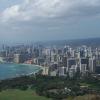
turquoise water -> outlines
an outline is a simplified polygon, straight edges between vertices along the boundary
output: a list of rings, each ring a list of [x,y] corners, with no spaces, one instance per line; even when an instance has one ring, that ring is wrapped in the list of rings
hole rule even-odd
[[[40,69],[40,67],[35,65],[30,65],[16,64],[0,64],[0,80],[5,79],[16,77],[18,77],[22,75],[26,75],[34,73],[34,72],[38,72]]]

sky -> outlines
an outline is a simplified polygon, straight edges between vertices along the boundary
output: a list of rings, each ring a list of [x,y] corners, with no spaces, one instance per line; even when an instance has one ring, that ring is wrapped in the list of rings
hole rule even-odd
[[[41,41],[60,40],[80,39],[82,38],[91,38],[100,37],[100,0],[0,0],[0,43],[7,42],[18,42],[37,41]]]

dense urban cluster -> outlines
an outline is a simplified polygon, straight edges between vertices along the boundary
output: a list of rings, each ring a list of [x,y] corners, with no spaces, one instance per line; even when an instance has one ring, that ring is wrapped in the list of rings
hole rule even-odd
[[[80,72],[81,75],[85,75],[89,73],[96,74],[100,75],[100,48],[96,48],[88,47],[84,45],[78,47],[74,47],[68,46],[66,45],[61,47],[51,46],[36,45],[25,45],[7,46],[3,45],[1,50],[0,53],[0,62],[3,63],[18,63],[33,64],[40,65],[43,71],[42,72],[43,75],[58,76],[68,76],[72,77],[74,76],[76,72]]]
[[[64,100],[69,97],[74,98],[78,96],[83,96],[89,94],[93,95],[95,94],[98,99],[92,99],[95,100],[99,100],[100,98],[100,53],[100,49],[99,48],[89,47],[84,45],[76,47],[66,46],[68,45],[62,46],[52,46],[34,45],[24,45],[10,46],[6,46],[4,44],[0,52],[0,63],[5,63],[28,64],[39,65],[41,70],[40,70],[34,75],[35,74],[26,75],[9,79],[1,80],[0,83],[0,92],[5,91],[9,89],[17,89],[26,91],[30,89],[35,92],[38,96],[43,96],[47,98],[51,98],[53,100]],[[74,82],[74,86],[73,84]]]

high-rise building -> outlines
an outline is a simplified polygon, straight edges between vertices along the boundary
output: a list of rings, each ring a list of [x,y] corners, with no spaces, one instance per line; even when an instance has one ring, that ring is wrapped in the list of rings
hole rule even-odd
[[[88,58],[81,58],[80,62],[81,60],[80,65],[80,72],[83,74],[87,74],[85,73],[89,71],[89,62]]]
[[[89,58],[89,72],[94,73],[95,69],[94,71],[94,58]]]
[[[26,56],[23,54],[14,54],[14,62],[17,63],[24,63],[26,60]]]
[[[59,72],[59,76],[66,76],[67,74],[67,72],[66,67],[59,67],[58,72]]]
[[[14,62],[16,63],[20,63],[20,54],[14,54]]]

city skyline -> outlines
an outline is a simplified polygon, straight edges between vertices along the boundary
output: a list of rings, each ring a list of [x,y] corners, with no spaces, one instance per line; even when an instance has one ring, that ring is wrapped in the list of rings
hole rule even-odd
[[[100,27],[99,29],[100,23],[100,0],[0,0],[0,99],[7,100],[49,100],[84,100],[100,100],[100,32]]]
[[[100,20],[100,10],[99,12],[100,6],[100,1],[98,0],[90,0],[92,1],[86,0],[75,0],[77,1],[71,0],[52,0],[54,1],[48,0],[16,0],[18,1],[12,0],[0,0],[0,43],[11,41],[12,42],[19,42],[34,41],[61,40],[77,39],[86,38],[91,38],[100,37],[100,33],[99,35],[100,30],[99,26]]]

